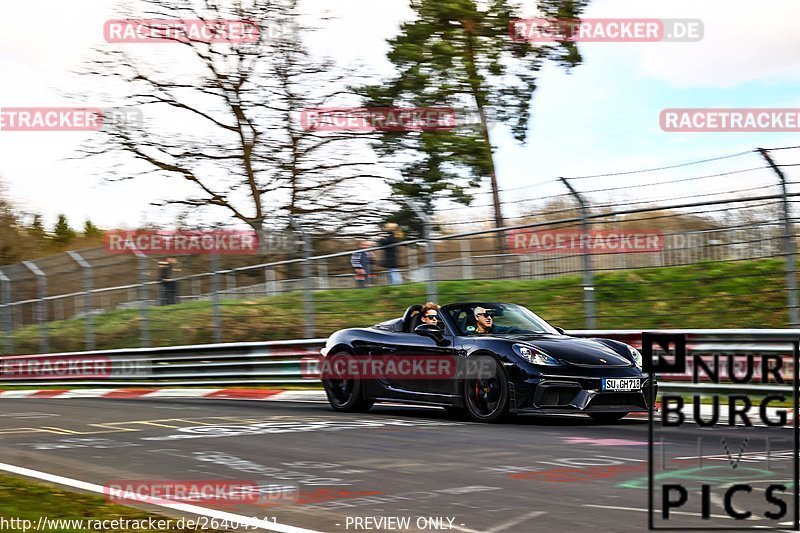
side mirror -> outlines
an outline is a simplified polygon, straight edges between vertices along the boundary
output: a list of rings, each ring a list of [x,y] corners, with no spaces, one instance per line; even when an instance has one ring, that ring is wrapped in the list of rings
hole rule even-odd
[[[414,333],[418,335],[424,336],[433,339],[437,345],[444,345],[448,342],[444,338],[443,332],[438,326],[430,324],[421,324],[415,328]]]
[[[556,326],[553,328],[559,333],[562,335],[564,335],[566,334],[564,329],[560,327]]]

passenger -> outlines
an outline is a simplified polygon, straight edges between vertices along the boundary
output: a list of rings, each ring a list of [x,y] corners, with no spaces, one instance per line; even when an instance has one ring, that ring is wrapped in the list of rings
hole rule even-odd
[[[482,307],[476,307],[474,310],[474,314],[476,321],[475,333],[481,334],[494,333],[505,333],[511,330],[513,328],[498,326],[494,325],[492,315],[489,314],[488,310]]]

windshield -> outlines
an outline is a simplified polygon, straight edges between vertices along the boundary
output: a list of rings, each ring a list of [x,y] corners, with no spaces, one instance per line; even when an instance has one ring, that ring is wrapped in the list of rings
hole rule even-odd
[[[539,334],[544,333],[559,334],[554,328],[527,308],[513,304],[481,303],[472,303],[468,304],[456,304],[444,307],[443,310],[448,314],[460,335],[495,334]],[[483,331],[475,316],[475,308],[483,308],[491,318],[491,327]]]

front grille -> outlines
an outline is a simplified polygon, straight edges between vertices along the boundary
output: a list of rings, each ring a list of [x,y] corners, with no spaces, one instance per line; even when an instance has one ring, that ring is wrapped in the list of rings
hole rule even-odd
[[[576,389],[554,388],[556,387],[547,389],[545,392],[542,399],[542,405],[568,405],[574,397],[576,393]]]
[[[592,400],[590,404],[591,407],[604,406],[618,406],[631,405],[639,407],[646,408],[645,401],[643,394],[639,393],[627,392],[629,393],[600,394],[596,395]]]
[[[534,400],[535,404],[541,407],[552,407],[569,405],[581,390],[579,384],[564,384],[549,383],[540,385],[536,392]]]

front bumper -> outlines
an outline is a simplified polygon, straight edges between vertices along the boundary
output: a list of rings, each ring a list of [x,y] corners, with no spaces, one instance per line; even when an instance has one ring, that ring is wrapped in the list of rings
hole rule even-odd
[[[610,391],[602,390],[602,379],[616,376],[607,376],[597,377],[593,376],[571,377],[560,376],[531,378],[512,384],[510,412],[549,412],[553,413],[598,412],[648,412],[648,400],[651,386],[655,387],[653,398],[657,392],[657,384],[647,376],[628,376],[642,378],[642,388],[636,391]]]

